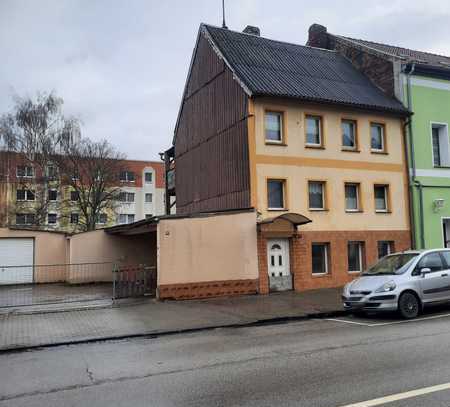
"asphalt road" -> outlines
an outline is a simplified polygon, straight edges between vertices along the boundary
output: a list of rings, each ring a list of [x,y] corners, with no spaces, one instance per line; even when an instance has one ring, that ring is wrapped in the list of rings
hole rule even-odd
[[[380,398],[378,402],[355,404],[359,406],[384,405],[395,407],[433,406],[450,406],[450,355],[450,316],[441,316],[450,312],[449,308],[426,315],[424,319],[404,323],[400,320],[375,318],[364,319],[346,318],[335,320],[313,320],[301,322],[248,328],[221,329],[193,334],[75,345],[0,355],[0,406],[70,407],[123,406],[303,406],[344,406]],[[419,390],[410,396],[403,393],[413,390]],[[442,384],[442,388],[422,389]]]

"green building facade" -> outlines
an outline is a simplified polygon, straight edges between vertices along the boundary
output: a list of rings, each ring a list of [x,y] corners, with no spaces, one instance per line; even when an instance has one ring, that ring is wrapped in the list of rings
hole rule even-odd
[[[410,180],[412,196],[411,206],[413,215],[411,223],[416,248],[427,248],[450,247],[450,142],[448,128],[450,121],[450,80],[441,79],[435,74],[433,78],[422,73],[415,74],[413,64],[404,76],[404,102],[414,113],[408,128]]]

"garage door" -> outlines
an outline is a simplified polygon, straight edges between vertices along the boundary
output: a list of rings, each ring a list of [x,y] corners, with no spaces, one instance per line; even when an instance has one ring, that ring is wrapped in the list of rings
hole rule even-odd
[[[0,238],[0,284],[12,284],[29,283],[33,282],[34,247],[34,240],[31,238]]]

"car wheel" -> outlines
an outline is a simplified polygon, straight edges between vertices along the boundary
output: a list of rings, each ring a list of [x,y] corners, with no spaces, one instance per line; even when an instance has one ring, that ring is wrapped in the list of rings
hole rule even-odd
[[[366,316],[367,315],[365,311],[361,310],[356,310],[352,312],[355,317],[362,318]]]
[[[419,301],[415,295],[408,292],[401,295],[399,299],[398,305],[399,311],[402,317],[406,319],[411,319],[417,317],[419,313],[420,307]]]

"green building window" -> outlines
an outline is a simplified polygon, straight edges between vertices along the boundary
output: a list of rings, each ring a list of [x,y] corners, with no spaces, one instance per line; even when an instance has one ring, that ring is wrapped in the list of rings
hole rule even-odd
[[[432,142],[433,164],[434,167],[450,167],[450,152],[448,134],[447,129],[447,125],[443,124],[432,124]]]
[[[441,166],[440,148],[439,137],[439,128],[433,126],[432,131],[433,151],[433,158],[434,166]]]

